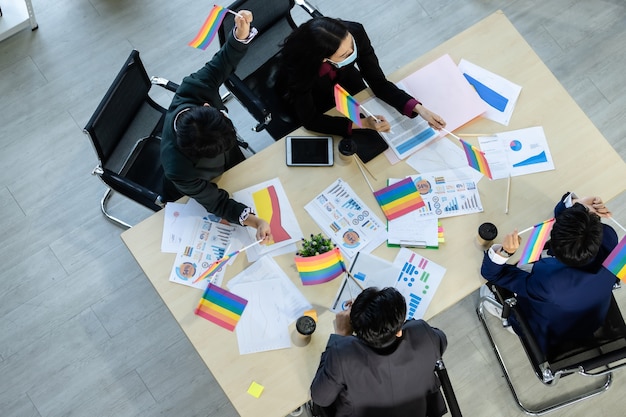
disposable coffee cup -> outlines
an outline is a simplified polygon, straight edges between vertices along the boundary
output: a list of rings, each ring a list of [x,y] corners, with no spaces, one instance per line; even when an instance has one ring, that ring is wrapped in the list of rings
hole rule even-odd
[[[353,156],[357,151],[357,146],[355,142],[350,138],[343,138],[338,145],[338,151],[340,159],[346,162],[352,161],[354,157]]]
[[[497,236],[497,229],[495,225],[491,223],[487,222],[480,225],[478,229],[478,233],[477,240],[478,244],[483,247],[487,247],[491,245],[493,241]]]
[[[314,332],[316,328],[316,322],[312,317],[308,316],[302,316],[297,319],[296,324],[296,329],[299,334],[304,337],[310,337]]]

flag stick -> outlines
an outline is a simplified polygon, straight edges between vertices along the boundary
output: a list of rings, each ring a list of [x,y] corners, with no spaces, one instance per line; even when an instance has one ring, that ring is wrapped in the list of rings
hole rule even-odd
[[[365,289],[348,270],[345,270],[345,271],[349,278],[351,278],[354,283],[363,291],[365,290]]]
[[[363,169],[358,161],[359,161],[358,156],[355,154],[352,155],[355,157],[355,161],[358,167],[370,189],[373,194],[374,192],[374,191]]]
[[[232,14],[241,18],[245,18],[240,13],[233,11],[230,9],[226,9],[227,11],[228,12]]]
[[[459,133],[458,136],[463,137],[493,137],[498,135],[496,134],[476,133],[475,133]]]
[[[554,220],[554,218],[552,218],[537,224],[529,227],[519,232],[518,231],[518,235],[520,235],[533,229],[534,228],[543,224]]]
[[[377,179],[369,170],[366,165],[360,158],[356,152],[355,154],[353,154],[358,161],[361,165],[369,174],[373,179],[377,181]]]
[[[374,118],[376,122],[377,123],[381,123],[382,121],[364,107],[361,105],[360,104],[360,109],[361,109],[365,112],[368,117],[370,116]],[[388,133],[393,135],[393,131],[390,129]]]
[[[457,139],[458,140],[460,141],[461,139],[460,137],[449,131],[442,127],[441,130]]]
[[[506,201],[505,210],[505,214],[508,214],[509,208],[510,195],[511,183],[511,177],[510,172],[508,176],[507,186]]]
[[[622,229],[622,231],[626,232],[626,229],[616,220],[612,217],[613,216],[609,217],[618,227]]]
[[[231,258],[232,257],[248,249],[253,246],[258,244],[264,240],[265,239],[261,239],[249,245],[248,245],[243,248],[229,254],[225,255],[212,263],[193,283],[197,283],[200,279],[206,272],[208,270],[214,265]]]

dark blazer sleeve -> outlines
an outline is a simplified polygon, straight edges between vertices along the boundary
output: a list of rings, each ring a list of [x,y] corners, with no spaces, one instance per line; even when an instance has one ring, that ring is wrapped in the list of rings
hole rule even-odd
[[[336,400],[343,388],[343,383],[341,362],[338,357],[338,353],[335,348],[341,337],[354,337],[352,336],[340,336],[333,333],[330,337],[325,350],[322,354],[319,366],[311,385],[311,398],[314,403],[323,407],[329,407]]]
[[[521,296],[528,297],[527,280],[530,274],[527,272],[520,269],[513,265],[506,264],[500,265],[492,261],[486,250],[481,268],[481,274],[487,281],[492,282],[500,286],[516,293]]]
[[[407,103],[413,97],[387,79],[380,66],[379,61],[369,38],[364,28],[360,23],[352,22],[345,22],[354,38],[358,49],[358,56],[356,62],[363,78],[377,97],[393,107],[402,114]]]

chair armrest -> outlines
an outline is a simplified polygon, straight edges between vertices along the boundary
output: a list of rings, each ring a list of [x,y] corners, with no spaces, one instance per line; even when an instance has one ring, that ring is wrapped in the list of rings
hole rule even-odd
[[[243,81],[239,77],[232,75],[226,80],[225,85],[241,103],[253,116],[258,121],[262,123],[264,122],[269,113],[265,105]]]
[[[162,87],[172,92],[176,92],[177,88],[178,90],[179,85],[173,82],[161,77],[151,76],[150,80],[153,85],[157,85]]]
[[[295,3],[302,7],[308,13],[314,18],[323,16],[321,12],[320,12],[304,0],[295,0]]]
[[[99,176],[105,184],[115,191],[132,199],[155,211],[157,211],[164,207],[163,198],[159,194],[136,183],[105,168]]]

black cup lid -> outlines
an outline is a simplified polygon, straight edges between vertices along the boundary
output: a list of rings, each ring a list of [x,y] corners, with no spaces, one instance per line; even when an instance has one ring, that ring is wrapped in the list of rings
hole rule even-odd
[[[302,316],[297,319],[296,324],[296,330],[301,334],[306,335],[310,335],[315,331],[316,327],[316,322],[312,317],[308,316]]]
[[[481,238],[488,241],[493,240],[497,237],[497,229],[495,225],[491,223],[482,223],[478,229],[478,233]]]

